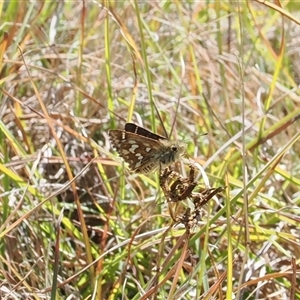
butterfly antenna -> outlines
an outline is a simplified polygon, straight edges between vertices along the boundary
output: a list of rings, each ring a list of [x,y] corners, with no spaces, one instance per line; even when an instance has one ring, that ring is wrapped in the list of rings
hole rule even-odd
[[[181,81],[179,93],[177,102],[176,107],[175,114],[172,125],[170,135],[170,137],[172,133],[175,125],[179,108],[181,96],[182,95],[183,79],[185,75],[185,69],[186,71],[185,64],[185,63],[181,55],[180,56],[182,68],[182,72],[181,76],[182,80]]]

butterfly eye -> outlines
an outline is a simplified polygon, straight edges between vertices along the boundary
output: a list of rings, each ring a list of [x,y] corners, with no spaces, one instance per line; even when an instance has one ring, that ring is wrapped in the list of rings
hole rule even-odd
[[[171,149],[173,152],[177,152],[178,148],[177,146],[173,145],[172,147],[171,145]]]

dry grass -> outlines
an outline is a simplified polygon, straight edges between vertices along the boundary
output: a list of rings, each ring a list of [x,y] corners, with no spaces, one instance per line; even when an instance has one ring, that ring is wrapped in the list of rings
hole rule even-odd
[[[109,6],[90,1],[85,2],[21,1],[0,2],[1,19],[0,70],[0,187],[1,207],[0,253],[1,259],[0,294],[3,299],[300,299],[299,281],[300,239],[299,218],[300,98],[298,89],[300,65],[299,6],[286,0],[281,8],[272,3],[244,2],[139,2],[119,1]],[[171,133],[171,138],[187,141],[190,160],[202,164],[212,187],[227,185],[227,193],[209,202],[206,216],[188,238],[182,226],[173,227],[167,205],[159,187],[157,175],[132,175],[110,148],[107,131],[112,128],[122,128],[126,121],[133,121],[162,134]],[[186,164],[180,172],[188,172]],[[204,180],[200,178],[198,183],[204,185]]]

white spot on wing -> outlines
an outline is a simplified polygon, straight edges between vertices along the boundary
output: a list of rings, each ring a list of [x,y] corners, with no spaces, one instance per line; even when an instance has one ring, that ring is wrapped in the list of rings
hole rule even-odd
[[[143,158],[143,157],[140,153],[136,153],[135,156],[136,156],[138,160],[142,160]]]
[[[141,162],[140,160],[137,164],[136,162],[135,168],[136,168],[140,167],[142,163]]]
[[[124,155],[128,155],[129,153],[129,151],[125,149],[122,149],[122,154]]]
[[[136,144],[134,144],[129,148],[129,152],[134,153],[135,153],[135,150],[140,146]]]

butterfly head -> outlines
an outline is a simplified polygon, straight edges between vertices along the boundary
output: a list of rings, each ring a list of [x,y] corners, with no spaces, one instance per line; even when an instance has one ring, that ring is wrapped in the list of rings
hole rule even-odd
[[[160,143],[166,147],[163,148],[166,148],[162,152],[160,157],[160,161],[164,167],[165,167],[180,160],[181,156],[185,155],[186,148],[186,144],[181,142],[176,141],[162,140],[161,139]]]

